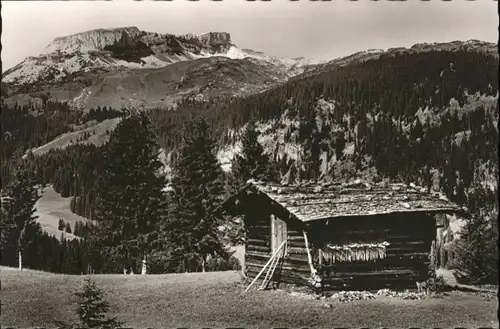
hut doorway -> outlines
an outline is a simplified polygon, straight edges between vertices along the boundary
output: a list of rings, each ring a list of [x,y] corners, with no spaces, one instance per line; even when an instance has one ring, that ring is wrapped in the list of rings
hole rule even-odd
[[[287,227],[287,223],[275,215],[271,215],[271,244],[272,254],[276,252],[279,247],[283,242],[287,240],[287,234],[288,236]],[[285,244],[284,251],[284,255],[288,254],[287,253],[287,247]]]

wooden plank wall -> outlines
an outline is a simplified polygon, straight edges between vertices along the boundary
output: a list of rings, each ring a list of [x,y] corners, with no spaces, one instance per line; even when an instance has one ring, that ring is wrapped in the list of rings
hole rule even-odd
[[[386,248],[386,258],[378,260],[346,262],[325,266],[322,274],[324,278],[323,284],[326,290],[333,289],[366,289],[371,290],[383,288],[415,288],[415,281],[425,281],[428,277],[432,241],[436,239],[435,219],[431,216],[410,214],[395,216],[335,219],[330,221],[327,229],[317,225],[309,235],[309,239],[315,241],[317,247],[321,246],[321,241],[329,237],[333,244],[342,244],[346,242],[373,242],[374,237],[382,237],[391,244]],[[320,260],[316,251],[315,262]]]
[[[289,222],[288,227],[287,241],[288,245],[287,252],[283,260],[279,263],[273,276],[273,281],[279,285],[279,283],[285,283],[301,285],[307,285],[307,280],[310,276],[310,271],[304,239],[301,230],[295,227],[291,227]],[[272,255],[270,234],[265,234],[262,229],[266,226],[261,221],[258,226],[250,227],[247,231],[247,246],[245,258],[246,260],[246,275],[250,278],[254,278],[266,263]],[[268,233],[271,230],[269,218]]]
[[[250,279],[254,279],[272,255],[271,232],[271,212],[268,206],[264,206],[268,203],[263,202],[262,198],[255,194],[247,196],[245,202],[247,206],[244,218],[244,222],[246,234],[245,259],[245,275]]]
[[[245,259],[245,271],[248,278],[253,279],[260,271],[272,255],[271,234],[271,214],[277,214],[273,207],[266,209],[261,206],[263,202],[256,208],[260,210],[245,221],[247,240]],[[286,220],[287,234],[287,244],[286,255],[278,265],[273,276],[273,281],[278,285],[282,283],[305,285],[307,284],[307,280],[310,276],[310,271],[305,244],[300,222],[295,222],[290,220]]]

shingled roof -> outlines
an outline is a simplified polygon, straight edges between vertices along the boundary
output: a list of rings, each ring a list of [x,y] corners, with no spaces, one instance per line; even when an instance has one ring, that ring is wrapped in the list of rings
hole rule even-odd
[[[306,222],[337,217],[360,216],[368,216],[395,213],[412,212],[465,212],[462,208],[446,199],[443,195],[427,193],[425,189],[413,185],[397,184],[382,184],[372,185],[358,181],[351,184],[321,184],[313,183],[298,185],[283,185],[275,183],[268,183],[249,181],[246,188],[255,190],[266,195],[273,201],[280,205],[299,220]]]

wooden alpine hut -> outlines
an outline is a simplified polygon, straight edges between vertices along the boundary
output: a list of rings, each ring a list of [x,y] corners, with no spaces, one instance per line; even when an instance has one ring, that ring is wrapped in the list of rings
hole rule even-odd
[[[431,194],[422,188],[400,184],[382,184],[372,185],[358,181],[351,184],[317,184],[287,185],[249,181],[246,186],[226,200],[218,211],[225,215],[242,217],[246,234],[244,270],[247,277],[262,288],[283,283],[314,287],[321,290],[348,290],[415,287],[415,282],[426,281],[433,269],[433,252],[437,229],[440,225],[439,214],[464,212],[461,208],[437,194]]]

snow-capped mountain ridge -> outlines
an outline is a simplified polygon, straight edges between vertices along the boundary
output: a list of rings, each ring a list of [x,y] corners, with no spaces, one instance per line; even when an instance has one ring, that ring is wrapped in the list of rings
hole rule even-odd
[[[240,49],[231,42],[231,35],[226,32],[209,32],[197,35],[193,34],[180,35],[164,34],[142,31],[136,26],[110,29],[98,29],[55,38],[44,50],[39,56],[29,56],[22,62],[4,73],[2,80],[15,85],[22,85],[43,82],[56,82],[64,80],[74,73],[91,71],[96,69],[133,68],[160,68],[171,64],[195,59],[219,56],[234,59],[252,58],[269,63],[289,76],[299,74],[311,63],[303,59],[286,59],[267,55],[263,53],[247,49]]]

